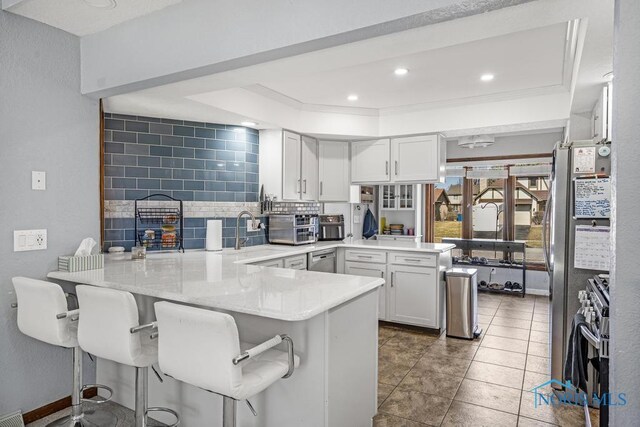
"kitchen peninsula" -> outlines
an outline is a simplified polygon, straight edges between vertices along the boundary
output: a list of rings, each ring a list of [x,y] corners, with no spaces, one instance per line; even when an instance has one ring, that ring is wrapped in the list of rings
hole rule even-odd
[[[258,343],[276,334],[285,333],[292,337],[301,362],[292,377],[277,383],[251,401],[259,415],[256,419],[248,410],[238,410],[240,425],[296,425],[317,426],[370,425],[377,408],[377,338],[379,302],[378,291],[385,283],[384,277],[367,277],[260,266],[251,264],[333,247],[340,251],[357,250],[377,251],[387,257],[387,251],[398,251],[447,257],[452,245],[394,242],[337,242],[297,247],[269,245],[217,252],[191,251],[184,253],[158,253],[148,255],[146,260],[132,261],[128,255],[106,255],[104,269],[72,273],[52,272],[47,275],[51,279],[117,289],[134,293],[140,308],[140,323],[154,320],[153,303],[158,300],[166,300],[228,312],[235,317],[242,341]],[[150,400],[155,405],[170,405],[181,413],[184,425],[203,425],[220,418],[222,405],[213,403],[222,398],[167,377],[162,384],[150,378]],[[105,360],[98,360],[97,380],[114,388],[118,403],[131,407],[133,400],[133,376],[130,368]]]

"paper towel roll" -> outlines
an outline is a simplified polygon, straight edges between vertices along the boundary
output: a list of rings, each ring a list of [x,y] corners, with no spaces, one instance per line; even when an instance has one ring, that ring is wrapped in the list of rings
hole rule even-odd
[[[222,220],[207,220],[206,243],[206,251],[218,251],[222,250]]]

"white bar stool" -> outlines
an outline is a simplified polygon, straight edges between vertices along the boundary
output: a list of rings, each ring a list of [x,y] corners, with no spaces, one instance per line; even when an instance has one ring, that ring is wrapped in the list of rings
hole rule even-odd
[[[99,357],[136,368],[135,397],[135,427],[147,427],[147,416],[149,412],[166,412],[172,414],[177,421],[169,427],[178,427],[180,420],[178,414],[169,408],[157,407],[148,407],[148,368],[158,361],[158,346],[155,338],[155,322],[140,326],[137,303],[131,293],[116,290],[83,285],[77,285],[76,290],[83,315],[78,328],[78,340],[81,347],[86,351]],[[158,380],[163,380],[158,374]],[[150,333],[140,333],[145,331]]]
[[[17,322],[19,330],[24,334],[52,345],[73,349],[73,381],[71,414],[52,422],[47,426],[64,426],[73,427],[96,426],[115,426],[117,421],[115,416],[110,412],[99,409],[84,411],[82,402],[103,403],[111,399],[112,391],[109,387],[95,384],[82,385],[82,351],[78,344],[77,335],[77,322],[79,315],[79,309],[68,311],[67,296],[58,284],[50,282],[15,276],[12,280],[17,298]],[[82,392],[92,386],[109,391],[109,398],[98,400],[82,399]]]
[[[285,335],[278,335],[265,342],[254,347],[248,344],[240,343],[237,327],[234,318],[228,314],[166,302],[154,303],[159,333],[159,363],[162,371],[173,378],[223,396],[223,427],[236,427],[236,406],[238,400],[246,400],[253,414],[257,414],[247,399],[261,392],[281,378],[289,378],[299,364],[299,357],[295,355],[291,338]],[[283,341],[288,344],[287,352],[271,349]]]

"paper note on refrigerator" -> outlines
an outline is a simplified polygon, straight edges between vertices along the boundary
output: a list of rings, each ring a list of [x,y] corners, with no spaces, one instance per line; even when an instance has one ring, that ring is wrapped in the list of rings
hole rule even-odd
[[[595,173],[596,153],[596,147],[577,147],[573,149],[573,172],[577,174],[582,173]]]
[[[584,269],[608,271],[610,263],[610,227],[604,226],[576,225],[575,241],[574,262],[574,268]]]
[[[576,179],[574,186],[574,216],[577,218],[609,218],[611,209],[611,186],[609,177],[599,177],[601,178]]]

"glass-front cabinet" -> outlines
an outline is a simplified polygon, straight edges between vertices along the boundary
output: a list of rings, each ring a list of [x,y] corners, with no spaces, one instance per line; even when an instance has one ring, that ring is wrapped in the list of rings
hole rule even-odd
[[[411,184],[399,184],[395,185],[380,185],[380,210],[413,210],[415,207],[415,187]]]

